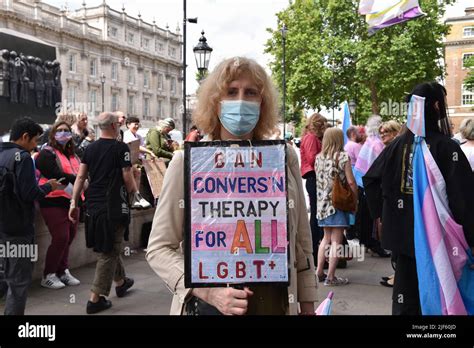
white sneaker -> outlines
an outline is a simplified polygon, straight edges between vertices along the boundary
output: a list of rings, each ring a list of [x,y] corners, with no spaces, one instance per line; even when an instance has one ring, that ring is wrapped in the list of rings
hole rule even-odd
[[[52,289],[60,289],[65,287],[66,285],[53,273],[46,275],[46,278],[43,278],[41,282],[41,286]]]
[[[139,203],[143,209],[147,209],[151,207],[151,204],[146,200],[142,197],[141,197],[139,201]]]
[[[67,269],[66,269],[64,274],[59,278],[65,285],[72,286],[80,285],[80,281],[78,279],[71,275],[70,271]]]
[[[136,192],[134,195],[134,204],[133,202],[132,208],[137,209],[147,209],[151,207],[151,205],[148,201],[143,198],[139,192]]]

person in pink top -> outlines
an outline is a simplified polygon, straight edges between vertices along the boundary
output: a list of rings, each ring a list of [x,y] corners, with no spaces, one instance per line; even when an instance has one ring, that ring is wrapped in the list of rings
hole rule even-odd
[[[344,151],[348,154],[351,162],[351,166],[355,166],[360,151],[362,147],[362,144],[357,140],[360,140],[360,136],[358,130],[355,126],[350,126],[347,130],[346,134],[348,139],[347,143],[344,147]]]
[[[312,236],[314,261],[317,265],[317,257],[319,246],[319,242],[323,235],[322,229],[318,226],[318,222],[316,217],[317,201],[315,162],[316,156],[321,152],[322,146],[322,138],[327,126],[327,119],[317,113],[314,113],[307,121],[303,134],[300,147],[301,161],[301,174],[304,179],[306,179],[306,190],[309,196],[310,204],[310,224]]]

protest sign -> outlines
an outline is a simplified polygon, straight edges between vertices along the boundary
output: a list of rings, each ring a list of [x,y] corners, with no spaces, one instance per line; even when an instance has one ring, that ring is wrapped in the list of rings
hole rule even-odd
[[[166,170],[166,166],[163,160],[158,158],[149,160],[143,159],[142,163],[144,167],[152,193],[155,199],[159,197],[162,189],[163,181]]]
[[[185,281],[186,287],[222,286],[226,284],[288,283],[287,175],[286,170],[286,146],[284,141],[275,141],[243,142],[239,141],[219,142],[186,142],[185,147],[185,209],[186,213],[185,236]]]
[[[135,140],[128,143],[126,144],[129,146],[131,157],[131,163],[134,164],[138,163],[140,150],[140,140],[138,139]]]

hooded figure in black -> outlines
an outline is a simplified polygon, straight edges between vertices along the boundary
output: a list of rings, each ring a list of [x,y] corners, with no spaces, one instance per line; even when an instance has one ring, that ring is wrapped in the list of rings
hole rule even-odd
[[[363,178],[370,212],[374,219],[381,217],[383,226],[382,247],[392,251],[396,257],[396,267],[392,311],[393,315],[421,315],[414,245],[413,175],[412,169],[414,134],[407,129],[384,149]],[[414,94],[425,98],[425,118],[426,142],[445,180],[449,207],[456,222],[463,226],[466,239],[470,247],[474,249],[474,175],[468,161],[460,147],[451,137],[450,123],[447,116],[446,91],[444,87],[435,82],[419,84],[407,98],[408,103]]]

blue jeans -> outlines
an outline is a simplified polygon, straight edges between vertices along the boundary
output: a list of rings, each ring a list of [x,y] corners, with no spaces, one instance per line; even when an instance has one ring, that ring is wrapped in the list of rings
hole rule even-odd
[[[0,298],[6,294],[6,299],[4,315],[23,315],[26,307],[27,291],[32,281],[33,263],[30,258],[26,257],[22,258],[18,257],[0,257]],[[31,245],[34,243],[34,228],[32,224],[28,229],[24,236],[9,236],[0,232],[0,244],[5,245],[8,240],[10,247],[17,245],[22,245],[26,244]]]

